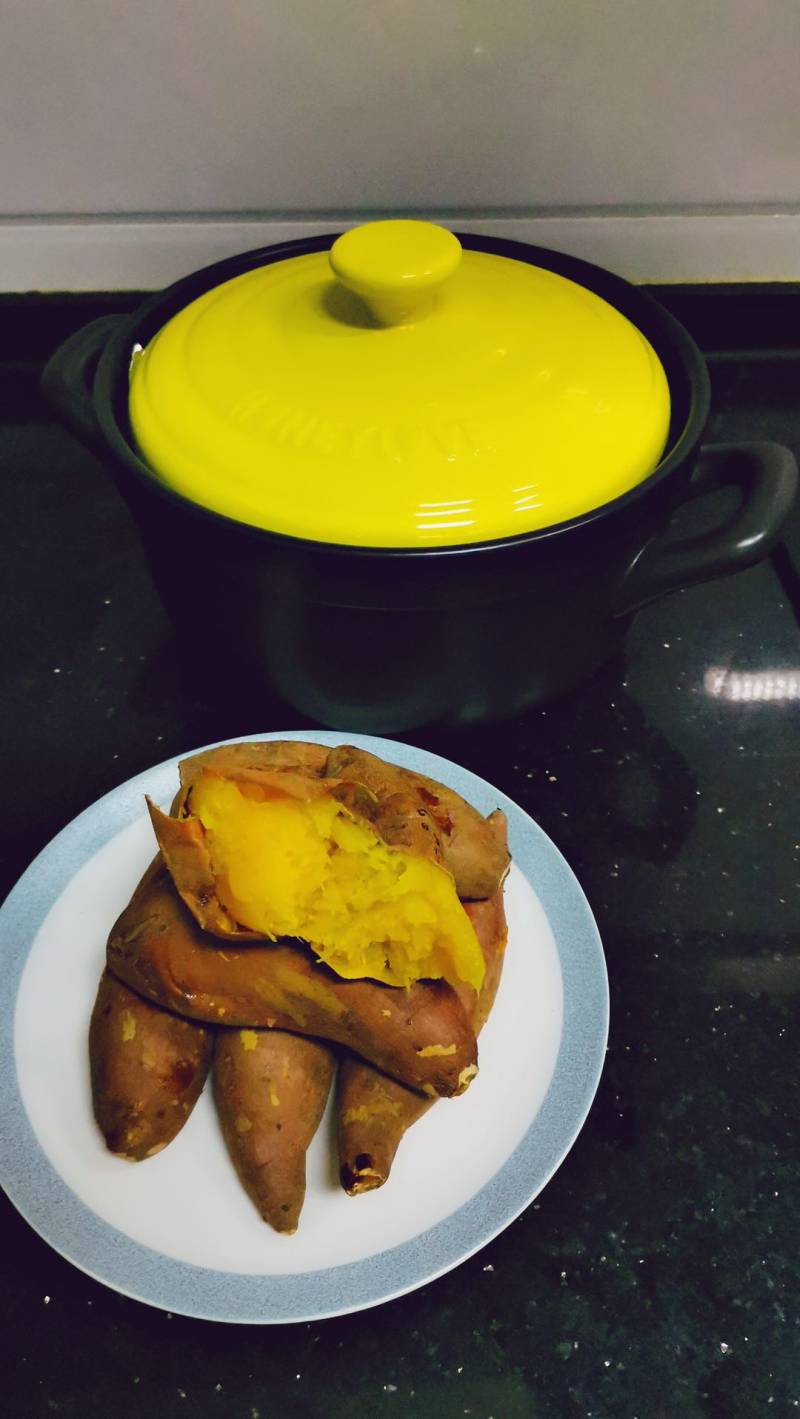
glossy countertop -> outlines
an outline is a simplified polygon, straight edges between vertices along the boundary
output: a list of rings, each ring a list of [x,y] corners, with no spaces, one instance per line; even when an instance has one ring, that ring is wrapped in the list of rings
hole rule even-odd
[[[375,1419],[563,1419],[766,1419],[800,1411],[800,1172],[797,1007],[800,981],[800,514],[796,508],[784,542],[768,562],[737,577],[676,594],[639,613],[622,656],[568,698],[501,727],[404,736],[488,778],[534,816],[570,860],[592,904],[604,942],[611,986],[611,1032],[605,1071],[586,1125],[557,1175],[516,1223],[464,1265],[412,1295],[349,1318],[273,1329],[208,1323],[162,1313],[109,1291],[59,1258],[2,1199],[3,1412],[9,1419],[218,1416],[228,1419],[344,1419],[355,1411]],[[56,831],[108,789],[162,759],[215,739],[304,725],[278,705],[225,697],[211,679],[183,667],[125,506],[101,467],[52,421],[36,391],[37,368],[64,332],[92,317],[91,302],[32,302],[0,306],[15,354],[0,363],[0,463],[3,489],[0,720],[5,763],[1,896]],[[791,346],[797,293],[677,292],[662,293],[710,351],[714,411],[708,441],[773,436],[800,450],[800,353]]]

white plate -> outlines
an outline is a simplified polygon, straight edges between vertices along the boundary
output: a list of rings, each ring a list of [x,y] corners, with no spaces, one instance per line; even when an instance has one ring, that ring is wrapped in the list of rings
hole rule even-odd
[[[177,758],[153,768],[102,798],[60,833],[25,873],[0,911],[0,945],[6,970],[0,1005],[0,1093],[5,1135],[0,1178],[10,1198],[39,1234],[72,1263],[119,1291],[171,1311],[212,1319],[266,1323],[314,1319],[358,1310],[415,1289],[461,1262],[503,1229],[530,1203],[559,1165],[581,1128],[599,1079],[608,1032],[608,990],[602,949],[591,913],[574,875],[550,840],[520,808],[487,783],[448,761],[396,742],[351,735],[347,741],[453,786],[485,814],[498,805],[507,813],[513,865],[506,887],[509,942],[498,999],[480,1041],[480,1074],[464,1097],[439,1103],[404,1138],[387,1185],[357,1199],[346,1198],[337,1181],[332,1103],[308,1154],[308,1196],[296,1236],[278,1236],[262,1222],[235,1178],[207,1089],[182,1133],[163,1153],[136,1167],[108,1154],[93,1120],[88,1076],[87,1031],[109,928],[155,850],[143,794],[168,806],[177,784]],[[312,739],[329,745],[344,742],[346,735],[306,732],[252,737]]]

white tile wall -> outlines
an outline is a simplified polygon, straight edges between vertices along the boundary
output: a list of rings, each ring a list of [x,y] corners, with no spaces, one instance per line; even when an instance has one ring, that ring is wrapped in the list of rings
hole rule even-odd
[[[275,223],[388,211],[470,214],[479,223],[514,220],[536,236],[543,217],[563,242],[643,279],[800,276],[800,2],[794,0],[479,0],[3,0],[0,68],[0,285],[91,283],[93,261],[98,285],[160,284],[175,268],[188,269],[220,244],[231,250],[255,221],[268,236]],[[86,259],[75,273],[76,229],[86,237]]]

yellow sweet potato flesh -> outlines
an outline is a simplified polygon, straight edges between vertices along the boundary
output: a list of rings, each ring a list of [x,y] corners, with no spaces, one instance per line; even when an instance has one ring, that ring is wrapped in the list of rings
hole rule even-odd
[[[321,961],[347,980],[366,977],[399,987],[421,979],[444,979],[451,984],[466,983],[479,991],[485,970],[481,948],[449,873],[436,863],[387,844],[363,820],[355,818],[344,805],[327,796],[306,802],[286,797],[265,797],[254,784],[202,774],[192,788],[191,813],[202,823],[220,900],[240,924],[269,938],[299,937],[311,942]]]

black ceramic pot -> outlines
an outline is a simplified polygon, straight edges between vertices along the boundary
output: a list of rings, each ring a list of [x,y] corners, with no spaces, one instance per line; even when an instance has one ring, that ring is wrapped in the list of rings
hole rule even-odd
[[[136,454],[128,422],[128,371],[134,345],[144,345],[177,311],[210,288],[251,268],[331,246],[334,235],[274,245],[210,266],[149,299],[130,317],[103,317],[69,339],[53,357],[43,375],[44,390],[70,426],[107,463],[138,524],[159,591],[189,654],[202,652],[206,672],[224,678],[230,666],[266,685],[306,716],[332,727],[386,733],[438,722],[459,725],[508,718],[571,687],[616,650],[633,613],[639,606],[678,587],[738,571],[762,559],[775,541],[795,494],[797,471],[792,454],[776,443],[700,447],[709,407],[709,380],[703,358],[683,328],[650,297],[622,280],[583,261],[522,243],[461,235],[463,247],[488,251],[558,272],[595,292],[622,311],[647,336],[663,363],[671,388],[672,418],[667,450],[657,469],[638,487],[604,506],[554,527],[486,543],[427,549],[358,548],[306,541],[244,526],[199,507],[166,488]],[[735,485],[741,496],[736,514],[688,542],[669,538],[669,522],[681,504],[724,485]]]

